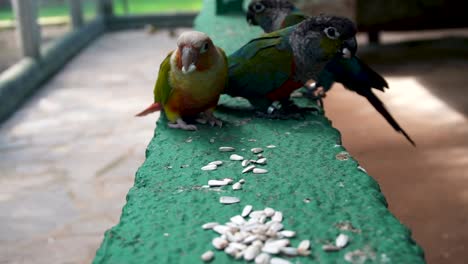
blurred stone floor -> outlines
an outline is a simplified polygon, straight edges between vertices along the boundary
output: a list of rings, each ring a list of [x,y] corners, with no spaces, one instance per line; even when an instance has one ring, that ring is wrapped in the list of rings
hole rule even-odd
[[[152,102],[152,89],[160,62],[174,46],[175,39],[166,31],[159,31],[151,35],[139,30],[105,34],[68,64],[11,118],[0,127],[0,263],[90,263],[105,231],[117,223],[126,194],[133,184],[134,174],[144,160],[145,149],[153,134],[157,115],[136,119],[132,115]],[[380,184],[394,214],[414,231],[414,238],[425,249],[428,263],[463,263],[468,257],[468,143],[468,57],[444,54],[430,49],[416,59],[398,56],[398,50],[387,49],[383,52],[363,54],[363,58],[388,79],[391,89],[378,95],[387,105],[389,110],[419,145],[414,149],[382,119],[365,100],[336,84],[325,100],[326,114],[342,133],[344,144],[354,156]],[[420,38],[431,38],[456,34],[468,35],[468,30],[427,33],[397,34],[385,34],[383,40],[387,43]],[[410,53],[420,52],[416,47]]]

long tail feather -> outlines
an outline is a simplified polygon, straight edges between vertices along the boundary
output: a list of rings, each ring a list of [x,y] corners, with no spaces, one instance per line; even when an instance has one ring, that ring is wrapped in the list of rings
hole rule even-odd
[[[153,103],[147,108],[141,112],[135,115],[139,117],[148,115],[149,114],[154,112],[159,111],[163,108],[162,107],[160,103]]]
[[[373,106],[387,121],[397,132],[402,133],[409,142],[414,146],[416,146],[415,142],[411,139],[411,138],[400,126],[397,122],[388,111],[385,106],[375,94],[374,95],[370,89],[365,93],[361,93],[361,95],[365,96],[367,99]]]

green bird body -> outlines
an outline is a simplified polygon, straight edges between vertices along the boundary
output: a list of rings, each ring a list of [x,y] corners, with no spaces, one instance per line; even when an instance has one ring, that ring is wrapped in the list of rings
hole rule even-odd
[[[228,95],[245,97],[256,107],[263,111],[275,101],[285,102],[289,100],[290,94],[295,90],[303,86],[309,79],[316,78],[328,62],[332,60],[337,54],[341,54],[342,49],[355,34],[355,25],[347,19],[338,17],[324,16],[307,19],[298,26],[290,27],[267,34],[251,41],[228,57],[229,66],[228,85],[225,91]]]
[[[357,49],[357,44],[348,53],[341,56],[335,56],[323,69],[314,80],[316,81],[315,88],[322,87],[325,92],[331,88],[334,82],[342,83],[344,87],[365,97],[396,131],[402,133],[412,145],[416,145],[410,137],[401,127],[391,115],[383,104],[373,92],[373,88],[383,92],[388,85],[384,78],[376,72],[354,55]],[[247,15],[247,19],[250,24],[261,26],[265,32],[270,32],[276,30],[280,30],[285,27],[293,27],[307,18],[307,16],[301,13],[287,0],[253,0],[249,6]]]

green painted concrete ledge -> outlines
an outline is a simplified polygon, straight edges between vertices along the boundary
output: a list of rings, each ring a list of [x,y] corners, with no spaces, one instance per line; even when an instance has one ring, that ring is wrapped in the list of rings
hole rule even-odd
[[[201,126],[199,131],[190,132],[167,129],[165,116],[158,121],[155,135],[146,151],[146,160],[136,174],[135,183],[129,192],[119,223],[105,233],[105,237],[93,263],[202,263],[199,256],[207,250],[214,250],[210,241],[217,236],[213,231],[206,231],[201,228],[202,224],[213,221],[224,223],[231,217],[240,213],[245,205],[250,204],[259,209],[271,207],[284,213],[285,228],[295,230],[298,234],[292,241],[294,246],[304,239],[310,239],[312,254],[308,257],[298,257],[289,259],[294,263],[346,263],[343,256],[348,252],[360,250],[366,254],[365,263],[424,263],[424,254],[420,247],[412,240],[410,231],[388,211],[386,202],[377,183],[368,175],[358,168],[358,163],[349,156],[341,145],[340,134],[321,112],[311,113],[302,120],[269,120],[255,118],[246,101],[223,96],[216,114],[226,122],[224,128],[213,128]],[[196,28],[210,34],[216,43],[231,52],[252,37],[257,35],[258,31],[246,27],[244,18],[239,15],[216,17],[213,1],[205,1],[204,9],[195,22]],[[218,152],[219,146],[231,146],[236,148],[236,154],[254,158],[249,149],[263,146],[269,173],[261,175],[241,174],[242,167],[239,162],[229,160],[230,153]],[[231,177],[237,180],[244,178],[246,182],[242,190],[234,191],[229,187],[223,187],[220,192],[202,188],[210,179]],[[350,236],[352,242],[344,249],[337,252],[324,252],[320,247],[325,243],[333,240],[340,232]],[[244,263],[228,256],[223,252],[216,251],[213,263]],[[221,160],[226,162],[215,171],[201,171],[201,167],[214,160]],[[223,205],[218,202],[220,196],[236,196],[242,200],[239,204]],[[342,223],[351,223],[355,231],[339,230]],[[270,144],[277,145],[272,149],[265,149]],[[299,100],[300,105],[312,104]]]

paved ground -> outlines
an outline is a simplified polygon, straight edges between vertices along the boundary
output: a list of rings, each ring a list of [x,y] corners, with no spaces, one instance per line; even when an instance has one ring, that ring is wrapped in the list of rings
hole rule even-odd
[[[153,133],[156,116],[140,119],[131,116],[151,101],[151,92],[158,64],[173,46],[173,40],[166,31],[151,35],[141,32],[129,31],[104,35],[65,67],[63,71],[49,82],[28,103],[0,128],[0,185],[0,263],[89,263],[103,237],[103,232],[117,222],[128,190],[133,185],[133,175],[144,159],[144,150]],[[467,58],[447,59],[441,54],[434,54],[428,60],[375,66],[390,82],[391,90],[381,97],[401,124],[419,145],[414,149],[389,127],[364,100],[336,85],[325,101],[327,114],[342,132],[345,146],[379,182],[390,204],[390,208],[402,221],[413,229],[415,238],[425,249],[429,263],[462,263],[468,256],[465,248],[468,244],[468,145],[467,96],[466,89],[468,66]],[[395,40],[395,35],[387,35],[388,39]]]

